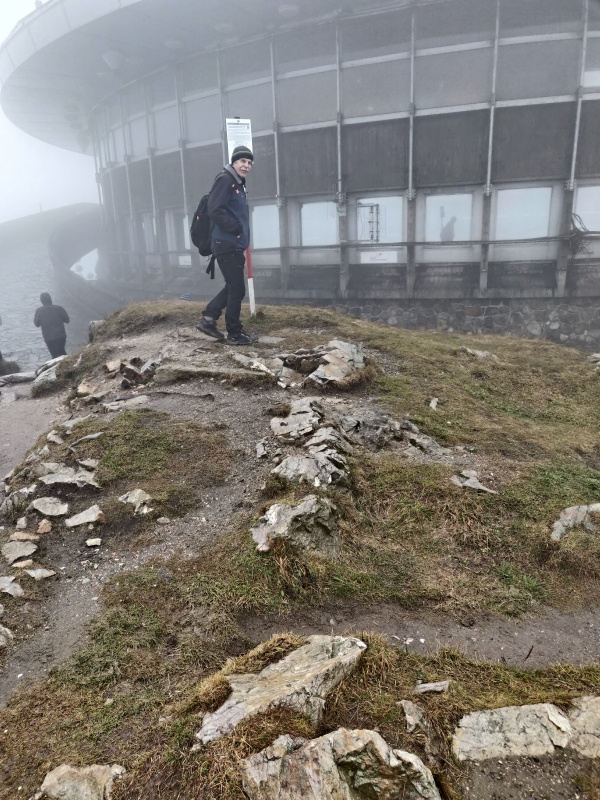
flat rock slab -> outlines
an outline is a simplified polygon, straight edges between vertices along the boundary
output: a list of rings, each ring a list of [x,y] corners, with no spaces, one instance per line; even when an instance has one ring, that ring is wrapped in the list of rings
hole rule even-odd
[[[287,442],[295,442],[302,438],[311,434],[319,427],[323,416],[322,408],[316,398],[303,398],[292,403],[288,416],[284,418],[274,417],[270,423],[272,432],[281,440]]]
[[[13,576],[8,576],[4,577],[0,577],[0,592],[8,594],[14,598],[18,598],[24,596],[24,591],[20,585]]]
[[[2,547],[2,554],[8,564],[12,564],[14,562],[27,557],[35,553],[38,549],[37,545],[31,542],[25,542],[11,541]]]
[[[94,505],[65,521],[65,525],[69,528],[80,526],[86,524],[90,524],[98,522],[103,523],[105,520],[105,516],[98,505]]]
[[[70,467],[63,467],[55,472],[40,477],[40,481],[48,486],[57,484],[68,485],[74,485],[81,488],[87,485],[100,488],[93,473],[81,468],[77,469]]]
[[[32,501],[29,507],[46,516],[63,516],[67,514],[69,509],[69,505],[53,497],[41,497]]]
[[[416,755],[400,750],[392,750],[379,734],[370,730],[349,730],[341,728],[334,732],[308,742],[285,735],[280,737],[268,748],[242,762],[242,777],[245,793],[252,800],[356,800],[360,798],[375,798],[385,800],[441,800],[431,772]]]
[[[111,800],[113,781],[125,774],[125,769],[118,765],[95,765],[88,767],[74,767],[63,764],[47,774],[39,791],[33,796],[32,800],[83,800]]]
[[[204,717],[202,727],[195,737],[204,744],[213,741],[233,731],[240,722],[275,707],[288,706],[304,714],[316,725],[321,719],[327,695],[343,681],[355,668],[366,646],[361,640],[351,637],[317,635],[309,637],[308,643],[294,651],[282,660],[267,667],[259,674],[229,675],[227,679],[232,689],[232,693],[225,703],[214,713],[207,713]]]
[[[556,748],[570,748],[589,758],[600,758],[600,698],[591,696],[574,699],[572,708],[567,715],[552,704],[544,704],[509,707],[472,713],[462,718],[454,735],[453,752],[460,761],[477,761],[527,756],[538,757],[554,754]]]

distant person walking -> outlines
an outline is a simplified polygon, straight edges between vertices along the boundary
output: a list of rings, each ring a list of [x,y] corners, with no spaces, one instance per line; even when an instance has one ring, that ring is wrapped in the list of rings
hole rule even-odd
[[[52,358],[56,358],[66,354],[65,346],[66,344],[66,333],[65,324],[70,322],[69,316],[62,306],[54,305],[51,297],[49,293],[45,292],[40,295],[40,301],[42,304],[36,311],[34,317],[34,325],[41,328],[43,337]]]
[[[247,345],[257,341],[256,337],[245,332],[240,321],[241,304],[245,294],[245,251],[250,241],[249,211],[246,195],[246,177],[252,168],[254,157],[252,151],[244,146],[238,146],[232,151],[231,164],[226,166],[216,178],[208,197],[208,213],[211,223],[211,244],[213,253],[225,280],[225,286],[207,305],[196,327],[207,335],[231,345]],[[226,338],[215,324],[225,309]]]

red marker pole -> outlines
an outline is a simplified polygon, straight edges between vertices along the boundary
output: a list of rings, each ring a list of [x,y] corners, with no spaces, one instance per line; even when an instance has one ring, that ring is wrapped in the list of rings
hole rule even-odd
[[[252,260],[250,248],[249,246],[245,251],[247,268],[248,290],[251,316],[255,316],[256,312],[255,298],[253,278]]]

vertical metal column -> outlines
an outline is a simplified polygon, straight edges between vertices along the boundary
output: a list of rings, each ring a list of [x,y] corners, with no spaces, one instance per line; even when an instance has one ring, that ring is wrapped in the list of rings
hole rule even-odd
[[[337,116],[336,130],[337,140],[337,185],[336,198],[338,218],[339,256],[340,265],[339,280],[339,296],[343,299],[347,298],[350,278],[349,267],[349,257],[347,241],[347,204],[344,190],[343,175],[342,142],[342,123],[343,125],[341,74],[341,33],[339,21],[336,21],[336,82]]]
[[[180,160],[180,165],[182,185],[182,205],[184,213],[183,219],[184,225],[190,226],[190,210],[188,206],[187,193],[186,167],[185,163],[186,133],[183,105],[180,88],[180,71],[175,67],[175,86],[178,115],[179,129],[179,137],[178,141]],[[198,269],[194,268],[198,265],[198,259],[194,257],[194,248],[189,251],[192,259],[191,282],[196,286],[198,274]]]
[[[490,102],[490,112],[486,182],[483,188],[482,239],[479,281],[479,293],[483,298],[487,293],[490,241],[493,188],[492,181],[493,157],[493,150],[495,127],[497,81],[499,50],[500,26],[500,0],[496,1],[496,12],[492,80]]]
[[[131,217],[133,220],[133,204],[130,173],[130,163],[131,157],[128,152],[127,141],[125,130],[125,117],[123,111],[123,101],[121,93],[119,93],[119,100],[120,120],[123,142],[124,162],[125,166],[128,195],[129,208]]]
[[[154,165],[153,160],[155,147],[154,149],[153,144],[154,138],[150,123],[150,107],[148,101],[148,95],[146,82],[143,86],[144,92],[145,111],[147,127],[147,133],[149,145],[147,149],[150,182],[152,209],[153,231],[153,238],[156,249],[157,237],[157,211],[155,187]],[[146,260],[141,250],[138,254],[140,272],[145,275]],[[139,246],[139,238],[135,241]]]
[[[412,298],[416,280],[416,202],[417,194],[414,183],[414,142],[415,102],[416,37],[416,28],[415,11],[413,10],[411,17],[411,42],[410,65],[410,94],[409,117],[409,153],[408,176],[408,188],[406,193],[407,205],[407,260],[406,289],[407,297]]]
[[[222,127],[221,132],[223,163],[227,165],[229,160],[228,155],[228,151],[226,133],[225,114],[223,90],[222,73],[221,66],[220,51],[217,51],[216,55],[217,61],[217,76],[219,97],[221,116],[221,123]]]
[[[569,236],[571,231],[574,196],[577,187],[576,174],[582,110],[588,39],[589,19],[589,0],[582,0],[582,6],[583,26],[579,85],[577,92],[577,99],[570,176],[565,184],[561,217],[561,239],[557,261],[556,276],[556,296],[561,297],[565,295],[567,276],[570,253],[570,247]]]
[[[279,138],[280,130],[277,93],[275,47],[273,38],[271,38],[270,45],[271,78],[272,94],[273,124],[275,168],[276,188],[276,203],[278,211],[280,242],[280,280],[283,297],[287,296],[290,274],[290,260],[288,210],[286,200],[282,195],[281,187],[280,143]]]

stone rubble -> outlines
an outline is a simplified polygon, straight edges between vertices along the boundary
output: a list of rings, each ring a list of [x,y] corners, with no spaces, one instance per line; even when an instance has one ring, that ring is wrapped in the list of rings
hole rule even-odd
[[[460,475],[455,475],[451,476],[450,481],[454,484],[461,488],[469,488],[480,492],[498,495],[498,492],[485,486],[479,481],[477,472],[470,470],[463,470]]]
[[[321,719],[327,695],[343,681],[355,668],[366,646],[361,640],[351,637],[315,635],[308,638],[308,643],[297,649],[281,660],[267,667],[258,674],[229,675],[225,677],[231,687],[233,693],[217,711],[205,714],[201,728],[195,736],[204,745],[232,732],[240,722],[275,707],[286,706],[306,715],[316,726]]]
[[[360,798],[388,800],[441,800],[431,772],[416,755],[400,750],[393,750],[377,732],[369,730],[349,730],[342,728],[309,742],[286,735],[279,737],[270,747],[242,761],[243,788],[250,800],[354,800]]]
[[[119,497],[119,501],[126,504],[130,504],[134,506],[134,514],[139,515],[144,515],[154,510],[147,504],[153,499],[148,493],[141,489],[134,489]]]
[[[307,551],[330,558],[335,558],[339,547],[335,517],[336,508],[330,501],[309,494],[297,507],[283,504],[273,504],[251,530],[252,537],[257,544],[257,552],[269,552],[275,540],[282,540],[298,550]]]
[[[477,350],[462,346],[458,351],[465,353],[474,358],[483,360],[486,359],[492,360],[496,362],[500,362],[500,359],[494,354],[488,351]]]
[[[362,350],[354,344],[332,339],[327,345],[319,345],[311,350],[302,348],[293,353],[282,353],[266,359],[239,353],[232,355],[235,361],[250,370],[266,373],[277,379],[278,385],[283,388],[298,387],[303,386],[308,379],[320,386],[332,384],[343,385],[353,373],[364,368],[365,362]]]

